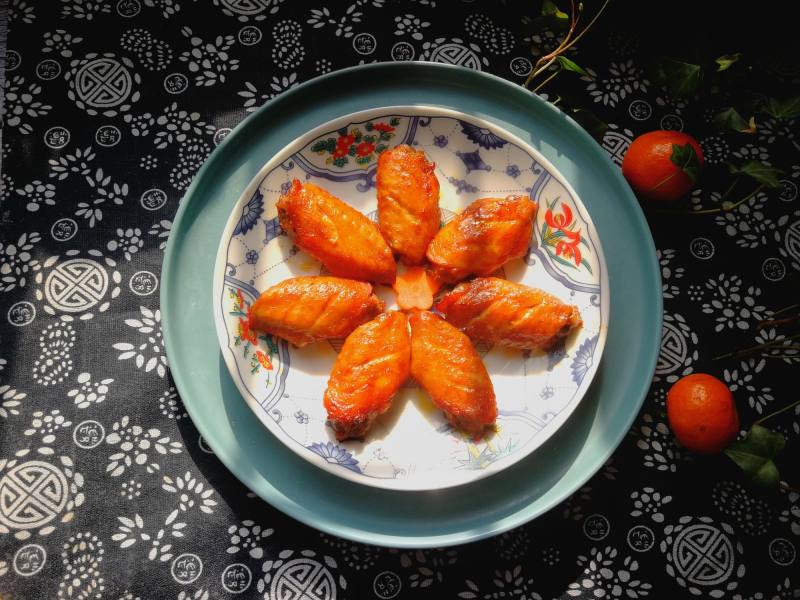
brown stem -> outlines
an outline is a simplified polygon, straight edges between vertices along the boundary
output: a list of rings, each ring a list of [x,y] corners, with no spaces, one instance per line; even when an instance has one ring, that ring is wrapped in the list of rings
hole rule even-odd
[[[576,11],[574,0],[570,0],[571,6],[570,27],[563,39],[555,49],[537,60],[531,73],[526,80],[523,86],[527,88],[536,77],[550,67],[559,55],[563,53],[574,45],[593,25],[604,11],[610,0],[606,0],[592,19],[574,38],[572,37],[575,32],[581,16],[584,5],[580,2]]]
[[[773,312],[773,316],[777,316],[778,315],[800,307],[800,303],[796,304],[794,304],[783,308],[778,310],[778,311]]]
[[[680,171],[675,171],[663,179],[652,187],[648,192],[652,192],[652,191],[657,189],[675,177],[675,175]]]
[[[798,338],[800,334],[796,334],[782,339],[773,341],[747,348],[735,350],[731,352],[711,358],[714,360],[718,360],[726,358],[736,358],[755,353],[761,350],[777,346],[782,346],[786,341]]]
[[[561,69],[558,69],[555,71],[543,81],[539,84],[533,89],[533,93],[536,93],[545,85],[561,72]]]
[[[780,483],[780,487],[788,491],[794,492],[800,494],[800,489],[799,489],[788,484],[782,481]]]
[[[727,189],[720,198],[719,203],[723,202],[728,196],[732,191],[736,185],[739,181],[741,176],[736,176],[730,186]]]
[[[757,328],[758,330],[762,330],[763,328],[790,324],[796,321],[800,320],[800,314],[799,314],[781,319],[777,319],[763,320],[758,323]]]
[[[610,0],[605,0],[603,4],[595,15],[589,23],[576,37],[573,41],[564,48],[564,51],[568,49],[576,43],[593,25],[606,8]]]
[[[763,417],[755,421],[752,425],[761,425],[765,421],[791,409],[800,404],[800,399],[799,399],[786,406]]]
[[[761,184],[749,194],[735,203],[719,208],[699,210],[695,211],[675,210],[667,210],[657,209],[656,212],[667,214],[696,215],[713,214],[730,212],[751,198],[765,187],[765,185]]]

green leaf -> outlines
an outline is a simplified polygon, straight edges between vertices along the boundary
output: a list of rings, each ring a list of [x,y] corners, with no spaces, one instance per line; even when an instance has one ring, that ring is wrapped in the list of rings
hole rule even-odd
[[[561,65],[562,69],[578,73],[581,75],[588,75],[588,73],[581,67],[573,61],[561,55],[560,54],[557,58],[558,63]]]
[[[569,112],[570,116],[596,140],[601,143],[605,132],[609,129],[608,125],[591,112],[585,109],[575,109]]]
[[[700,173],[700,165],[698,157],[692,145],[688,142],[683,146],[676,144],[672,144],[672,152],[670,157],[672,162],[679,167],[682,171],[687,174],[694,183],[698,181]]]
[[[741,57],[741,53],[730,54],[721,56],[714,61],[718,65],[717,72],[724,71],[728,69],[734,64],[739,61]]]
[[[792,119],[800,116],[800,95],[782,100],[770,98],[762,105],[762,110],[773,117],[785,119]]]
[[[748,161],[740,166],[728,165],[729,171],[733,174],[743,174],[750,177],[759,183],[771,188],[776,188],[780,186],[779,176],[784,172],[780,169],[771,167],[759,161]]]
[[[541,13],[542,16],[565,20],[569,18],[568,14],[560,10],[556,4],[551,0],[544,0]]]
[[[730,458],[743,470],[747,479],[757,485],[765,487],[775,487],[779,484],[780,478],[778,470],[773,460],[781,451],[786,443],[782,435],[759,425],[753,425],[747,434],[744,440],[733,442],[724,452]]]
[[[697,90],[703,78],[703,69],[698,65],[667,58],[663,58],[655,65],[654,79],[657,84],[665,85],[672,94],[678,97],[688,96]]]
[[[743,133],[756,133],[756,128],[753,116],[748,123],[735,108],[730,107],[721,111],[714,116],[713,121],[716,126],[723,131],[728,130]]]

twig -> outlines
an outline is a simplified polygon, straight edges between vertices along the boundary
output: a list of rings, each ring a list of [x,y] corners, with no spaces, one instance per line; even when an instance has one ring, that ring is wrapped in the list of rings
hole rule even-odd
[[[780,487],[784,489],[785,490],[793,492],[800,494],[800,489],[794,487],[790,485],[783,481],[780,482]]]
[[[561,69],[557,69],[543,81],[535,87],[532,91],[535,93],[539,91],[542,87],[550,81],[561,72]]]
[[[796,321],[800,320],[800,313],[792,316],[781,319],[775,319],[763,320],[758,323],[757,328],[759,330],[767,327],[785,325],[790,324]]]
[[[610,0],[605,0],[600,8],[588,24],[573,38],[583,10],[583,3],[579,2],[577,9],[576,9],[574,0],[570,0],[570,26],[564,38],[554,50],[538,59],[531,73],[528,77],[523,85],[527,88],[535,78],[548,69],[557,60],[558,56],[562,54],[580,40],[594,24],[606,8]],[[554,76],[550,76],[546,81],[533,90],[534,92]]]
[[[719,208],[699,210],[695,211],[675,210],[655,209],[655,212],[666,214],[698,215],[721,213],[729,212],[733,210],[743,203],[749,200],[764,188],[766,184],[761,184],[749,194],[737,202]]]
[[[800,334],[797,334],[780,339],[782,340],[776,340],[755,346],[747,348],[740,349],[721,355],[712,358],[712,360],[720,360],[726,358],[736,358],[748,355],[764,349],[783,345],[786,341],[798,338]]]
[[[800,404],[800,400],[797,400],[792,403],[759,419],[752,424],[757,425],[761,425],[765,421],[791,409]]]
[[[796,304],[794,304],[783,308],[778,310],[778,311],[773,312],[773,316],[777,316],[778,315],[800,307],[800,303]]]

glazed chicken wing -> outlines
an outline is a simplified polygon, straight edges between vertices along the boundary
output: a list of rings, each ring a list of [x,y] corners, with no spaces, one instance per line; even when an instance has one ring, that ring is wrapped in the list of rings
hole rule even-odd
[[[486,276],[491,274],[508,261],[525,255],[529,245],[537,205],[526,196],[510,196],[506,198],[488,198],[476,200],[438,232],[429,246],[426,254],[434,272],[443,281],[454,283],[470,275]]]
[[[375,417],[387,410],[394,395],[410,375],[411,349],[406,315],[399,312],[387,312],[355,329],[346,340],[335,362],[324,396],[324,405],[328,413],[329,420],[339,440],[363,436]]]
[[[523,349],[547,350],[583,324],[577,307],[563,303],[558,298],[543,291],[502,279],[487,277],[460,284],[436,305],[435,309],[444,315],[447,321],[468,335],[472,340]]]
[[[333,277],[309,276],[289,279],[281,282],[265,291],[249,309],[249,325],[251,329],[268,333],[287,340],[297,346],[303,346],[324,339],[344,338],[358,326],[372,319],[383,310],[384,304],[373,292],[371,284]]]
[[[435,314],[425,311],[413,313],[409,318],[411,333],[411,373],[455,427],[479,438],[486,427],[493,424],[497,416],[497,408],[493,386],[485,367],[469,338]]]
[[[424,260],[427,247],[440,228],[439,184],[434,171],[435,165],[427,160],[424,152],[414,149],[407,145],[399,145],[380,154],[378,162],[376,183],[377,189],[379,225],[384,237],[394,252],[402,257],[407,264],[419,264]]]
[[[331,273],[337,276],[382,283],[391,285],[395,279],[396,265],[391,250],[383,238],[378,227],[361,213],[325,190],[311,183],[302,184],[295,178],[289,191],[278,200],[277,205],[279,220],[282,228],[294,236],[295,244],[325,265]]]

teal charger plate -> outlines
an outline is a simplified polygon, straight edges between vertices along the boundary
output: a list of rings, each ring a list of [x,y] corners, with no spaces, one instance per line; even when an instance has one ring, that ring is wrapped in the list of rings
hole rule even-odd
[[[191,418],[214,453],[248,487],[279,510],[319,530],[364,543],[400,547],[437,547],[469,542],[500,533],[531,520],[570,496],[604,464],[631,426],[651,382],[660,345],[662,310],[661,284],[654,245],[638,203],[619,172],[593,139],[560,111],[520,87],[494,76],[454,66],[426,63],[385,63],[351,68],[319,77],[284,93],[243,121],[217,148],[188,188],[172,228],[162,270],[161,308],[166,349],[174,380]],[[262,425],[242,399],[224,364],[214,331],[211,287],[216,249],[234,202],[269,157],[306,131],[337,116],[380,106],[417,103],[455,109],[491,121],[520,137],[547,157],[571,184],[591,214],[606,254],[612,299],[606,348],[593,384],[566,424],[529,457],[493,476],[467,485],[433,492],[401,492],[367,487],[338,478],[308,463],[283,445]]]

